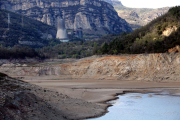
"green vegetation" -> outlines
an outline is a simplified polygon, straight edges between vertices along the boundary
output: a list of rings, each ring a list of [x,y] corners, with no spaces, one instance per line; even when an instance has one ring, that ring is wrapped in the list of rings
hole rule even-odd
[[[56,28],[45,24],[41,22],[34,20],[18,14],[5,10],[0,10],[0,57],[1,59],[5,59],[30,58],[44,58],[44,55],[39,53],[32,48],[41,48],[41,47],[49,45],[50,46],[54,46],[61,43],[59,40],[53,39],[46,39],[42,37],[44,33],[48,34],[53,32],[53,30],[56,34]],[[10,29],[8,29],[8,13],[10,16],[10,23],[9,25]],[[20,44],[20,41],[24,41],[27,43],[25,44]],[[22,17],[23,19],[23,25],[22,22]],[[33,44],[30,43],[32,42]]]
[[[43,58],[43,56],[40,56],[33,48],[27,47],[22,47],[18,45],[16,46],[15,46],[12,48],[10,48],[0,47],[0,58],[3,59],[10,59],[17,58],[15,59],[19,58],[23,59],[27,57],[28,58],[35,58],[33,57],[39,58]]]
[[[142,27],[136,30],[129,34],[125,34],[120,37],[115,39],[111,42],[108,44],[104,44],[101,48],[96,51],[96,54],[108,54],[127,53],[131,53],[135,54],[140,53],[156,53],[165,52],[169,49],[176,46],[176,45],[180,45],[180,7],[173,7],[175,8],[171,8],[168,13],[162,16],[157,18],[145,26]],[[163,31],[166,30],[168,29],[166,28],[174,29],[172,28],[177,28],[177,30],[176,30],[169,35],[170,36],[163,35]]]
[[[68,58],[81,58],[91,56],[97,52],[97,51],[101,46],[104,42],[108,43],[116,37],[118,36],[116,35],[107,35],[97,40],[79,41],[73,41],[65,43],[56,44],[55,46],[49,46],[38,49],[36,49],[40,55],[44,55],[45,58],[57,58],[61,59]]]

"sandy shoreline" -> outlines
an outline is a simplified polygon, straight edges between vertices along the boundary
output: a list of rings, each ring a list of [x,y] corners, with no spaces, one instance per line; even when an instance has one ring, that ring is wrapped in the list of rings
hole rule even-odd
[[[107,101],[114,100],[118,98],[117,95],[124,94],[128,92],[145,92],[143,93],[152,92],[157,92],[166,89],[170,90],[172,94],[176,93],[180,93],[180,88],[179,90],[180,82],[150,82],[132,81],[128,81],[108,80],[88,80],[84,79],[86,80],[23,80],[30,83],[35,84],[44,88],[46,88],[57,91],[58,92],[66,95],[72,98],[85,100],[86,101],[98,104],[104,108],[104,110],[101,115],[93,116],[92,117],[98,117],[103,115],[107,113],[107,108],[112,105],[111,104],[107,104]],[[90,117],[87,118],[91,118],[91,116]]]

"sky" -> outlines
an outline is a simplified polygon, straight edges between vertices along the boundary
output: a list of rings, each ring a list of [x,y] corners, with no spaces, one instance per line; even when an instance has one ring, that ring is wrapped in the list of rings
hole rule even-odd
[[[121,1],[124,6],[134,8],[160,8],[169,6],[169,7],[173,6],[177,6],[180,5],[180,0],[118,0]]]

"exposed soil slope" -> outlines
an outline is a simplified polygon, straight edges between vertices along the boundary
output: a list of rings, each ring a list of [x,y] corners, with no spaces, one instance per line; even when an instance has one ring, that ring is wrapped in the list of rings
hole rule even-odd
[[[162,53],[164,54],[158,53],[160,54],[144,54],[124,56],[110,56],[95,58],[93,59],[81,60],[77,62],[64,64],[40,65],[36,64],[35,66],[25,66],[13,64],[4,64],[0,67],[0,71],[4,73],[6,73],[12,76],[17,76],[21,77],[28,76],[41,76],[45,78],[47,76],[55,77],[59,79],[62,78],[69,78],[76,79],[74,78],[103,79],[109,79],[128,80],[132,80],[155,81],[177,81],[179,77],[180,73],[179,68],[180,70],[180,54],[178,53]]]

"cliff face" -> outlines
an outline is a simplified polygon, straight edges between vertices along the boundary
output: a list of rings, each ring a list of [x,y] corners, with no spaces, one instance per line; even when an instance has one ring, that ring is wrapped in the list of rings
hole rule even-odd
[[[120,18],[117,13],[114,9],[113,6],[103,1],[97,0],[30,0],[32,1],[26,0],[20,0],[16,1],[6,0],[8,1],[2,0],[0,6],[1,9],[6,9],[8,10],[17,12],[27,16],[34,19],[41,21],[50,25],[56,26],[57,22],[57,18],[63,16],[65,20],[65,25],[67,29],[76,29],[81,27],[85,30],[97,31],[95,32],[97,33],[103,33],[101,34],[110,33],[119,33],[125,31],[130,31],[132,30],[128,23],[123,19]]]
[[[145,55],[139,54],[141,55],[123,56],[112,56],[102,57],[94,59],[90,59],[79,61],[79,62],[55,65],[44,66],[34,67],[22,66],[18,66],[14,64],[3,64],[0,68],[0,72],[8,73],[9,75],[18,76],[55,76],[58,78],[62,78],[62,76],[66,76],[67,78],[71,78],[76,79],[74,78],[105,79],[127,80],[132,80],[153,81],[179,81],[180,73],[179,68],[180,70],[180,54],[178,53],[174,54],[173,53],[169,54],[149,54]]]

